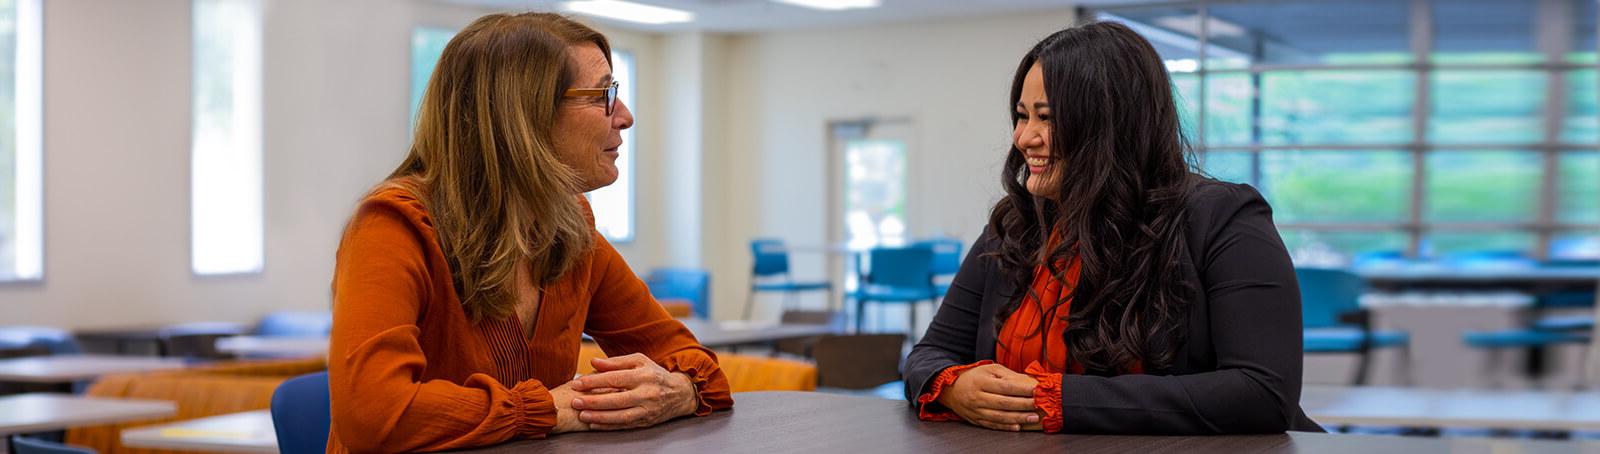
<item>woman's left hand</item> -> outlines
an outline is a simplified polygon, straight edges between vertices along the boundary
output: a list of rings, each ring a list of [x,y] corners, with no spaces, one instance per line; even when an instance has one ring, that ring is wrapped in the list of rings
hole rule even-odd
[[[588,424],[591,430],[618,430],[647,427],[691,413],[696,409],[698,401],[692,381],[685,374],[668,372],[644,355],[636,353],[614,358],[598,358],[591,361],[597,373],[573,379],[571,388],[584,394],[574,399],[572,407],[579,412],[579,420]]]

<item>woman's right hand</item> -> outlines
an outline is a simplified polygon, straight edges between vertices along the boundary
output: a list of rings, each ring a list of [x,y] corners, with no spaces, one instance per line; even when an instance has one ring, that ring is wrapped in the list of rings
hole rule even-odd
[[[588,424],[579,420],[579,412],[571,407],[575,398],[583,394],[571,388],[573,381],[569,381],[549,391],[557,412],[557,424],[550,430],[551,434],[586,431],[590,430]]]
[[[1016,431],[1039,426],[1041,416],[1037,412],[1033,395],[1037,380],[1025,374],[1018,373],[998,364],[987,364],[963,372],[950,387],[941,392],[937,401],[970,423],[993,430]]]

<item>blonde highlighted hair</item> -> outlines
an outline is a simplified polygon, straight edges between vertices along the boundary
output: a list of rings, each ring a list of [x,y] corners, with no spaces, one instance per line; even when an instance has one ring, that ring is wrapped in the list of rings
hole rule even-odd
[[[576,174],[559,160],[552,131],[561,97],[574,82],[576,71],[568,56],[571,45],[596,44],[609,61],[610,47],[605,37],[591,28],[556,14],[523,13],[486,15],[465,28],[447,44],[420,101],[412,148],[384,186],[399,184],[411,190],[428,208],[462,305],[474,320],[503,317],[515,311],[517,267],[529,263],[533,284],[539,287],[555,280],[575,266],[593,245],[592,228],[581,206]]]

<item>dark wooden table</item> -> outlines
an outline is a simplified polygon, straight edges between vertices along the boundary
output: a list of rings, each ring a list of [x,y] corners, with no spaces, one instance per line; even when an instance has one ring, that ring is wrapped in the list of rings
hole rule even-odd
[[[719,453],[907,453],[922,454],[952,452],[998,453],[1044,452],[1097,453],[1151,452],[1384,453],[1409,454],[1460,452],[1572,453],[1600,451],[1600,442],[1590,443],[1496,439],[1450,439],[1303,433],[1238,436],[1095,436],[997,432],[959,423],[930,423],[918,421],[906,402],[874,398],[798,392],[756,392],[735,394],[735,409],[700,418],[684,418],[643,430],[562,434],[542,440],[520,441],[468,452],[493,453],[529,452],[590,454],[600,452]]]

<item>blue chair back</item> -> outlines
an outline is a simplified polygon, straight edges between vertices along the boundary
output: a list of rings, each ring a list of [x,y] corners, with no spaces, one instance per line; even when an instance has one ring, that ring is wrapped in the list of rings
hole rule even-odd
[[[1383,267],[1391,268],[1402,267],[1410,263],[1402,251],[1392,250],[1378,250],[1356,254],[1351,261],[1352,268]]]
[[[34,348],[54,354],[66,354],[81,353],[82,349],[73,335],[65,330],[57,328],[32,326],[7,326],[0,328],[0,348],[7,349],[27,349]]]
[[[47,441],[26,437],[18,436],[12,438],[12,446],[14,454],[96,454],[96,451],[90,449],[71,446],[54,442]]]
[[[959,270],[962,260],[962,243],[957,239],[945,237],[925,239],[914,244],[930,248],[932,255],[932,274],[937,275],[953,275]]]
[[[1449,266],[1467,269],[1478,268],[1503,269],[1508,268],[1519,269],[1536,267],[1539,263],[1521,251],[1503,250],[1483,250],[1450,254],[1443,257],[1444,263]]]
[[[255,331],[256,335],[270,337],[324,337],[330,335],[332,324],[331,312],[321,311],[280,311],[266,315],[258,325]]]
[[[279,385],[272,396],[270,411],[278,442],[279,452],[284,454],[325,453],[331,422],[331,408],[328,375],[325,371],[293,377]]]
[[[927,288],[931,283],[933,275],[933,250],[925,246],[911,246],[891,248],[874,248],[869,251],[869,270],[863,281],[870,285],[911,288]]]
[[[709,313],[710,273],[706,270],[690,268],[659,268],[651,271],[645,279],[651,293],[656,299],[678,299],[690,301],[696,318],[706,318]]]
[[[1365,283],[1359,276],[1346,270],[1310,268],[1296,268],[1296,275],[1301,290],[1303,322],[1304,328],[1320,328],[1341,326],[1340,315],[1359,310],[1359,298],[1365,287]]]
[[[769,276],[789,273],[789,261],[788,252],[781,239],[753,239],[750,243],[753,259],[753,276]]]

